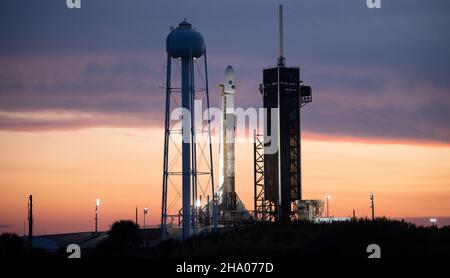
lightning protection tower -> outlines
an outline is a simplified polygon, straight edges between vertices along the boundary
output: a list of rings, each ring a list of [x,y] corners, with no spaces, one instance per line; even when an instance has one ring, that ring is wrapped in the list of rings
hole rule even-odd
[[[263,69],[263,83],[259,85],[263,100],[263,106],[267,111],[264,135],[270,135],[277,138],[277,153],[263,153],[260,163],[255,155],[255,209],[256,215],[258,211],[263,212],[270,221],[289,220],[295,219],[298,202],[302,201],[301,188],[301,140],[300,111],[303,106],[312,101],[312,92],[311,87],[302,84],[299,67],[289,67],[285,65],[283,25],[283,6],[279,5],[279,54],[277,66]],[[263,169],[263,176],[258,179],[258,174],[256,169]],[[264,138],[264,149],[271,145]],[[273,124],[270,119],[274,116],[278,121]],[[273,108],[276,114],[270,115]],[[264,185],[260,185],[263,179]]]

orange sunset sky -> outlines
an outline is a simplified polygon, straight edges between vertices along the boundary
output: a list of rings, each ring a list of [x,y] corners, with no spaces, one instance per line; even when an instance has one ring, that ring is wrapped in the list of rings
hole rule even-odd
[[[101,199],[100,216],[100,229],[107,229],[116,219],[134,219],[136,204],[140,209],[140,222],[142,218],[141,209],[146,205],[149,209],[148,222],[152,225],[159,225],[161,200],[163,129],[144,129],[92,128],[75,131],[59,132],[0,132],[0,146],[2,153],[0,160],[0,181],[1,187],[0,218],[3,225],[11,225],[7,230],[22,234],[26,215],[28,194],[33,194],[35,202],[34,208],[36,233],[54,233],[93,230],[94,200],[97,195]],[[450,172],[450,146],[400,142],[361,142],[349,139],[330,138],[326,141],[305,134],[303,144],[303,198],[322,198],[329,193],[332,197],[330,204],[331,214],[335,216],[350,216],[353,208],[360,217],[369,215],[369,191],[375,192],[377,214],[393,217],[424,216],[448,216],[450,209]],[[236,176],[238,193],[249,209],[253,209],[252,144],[242,143],[236,145]],[[216,171],[218,155],[215,151]]]
[[[115,220],[135,218],[135,206],[139,207],[139,223],[143,222],[143,207],[149,207],[147,223],[154,226],[160,223],[165,95],[163,88],[166,75],[166,38],[171,29],[186,18],[204,38],[207,51],[209,88],[212,107],[220,107],[220,92],[216,84],[224,83],[224,69],[231,64],[236,72],[236,107],[257,108],[262,106],[259,84],[263,81],[262,70],[277,63],[278,49],[277,4],[284,4],[286,66],[299,66],[302,81],[313,89],[313,101],[301,109],[302,143],[302,190],[304,199],[322,199],[331,194],[330,213],[334,216],[351,216],[354,208],[358,217],[369,217],[369,192],[374,191],[376,216],[401,217],[450,217],[450,1],[444,0],[427,1],[411,0],[383,1],[382,9],[369,9],[363,0],[196,1],[184,0],[107,0],[83,1],[82,9],[68,9],[64,0],[1,0],[0,9],[0,232],[25,233],[28,194],[33,194],[35,229],[36,234],[93,231],[95,198],[100,197],[99,227],[106,231]],[[240,142],[236,147],[236,190],[249,210],[253,210],[253,144]],[[218,181],[218,147],[216,143],[213,147],[216,185]],[[173,62],[173,85],[180,80],[179,65]],[[204,78],[195,77],[196,88],[202,88]],[[202,68],[203,57],[194,62]]]

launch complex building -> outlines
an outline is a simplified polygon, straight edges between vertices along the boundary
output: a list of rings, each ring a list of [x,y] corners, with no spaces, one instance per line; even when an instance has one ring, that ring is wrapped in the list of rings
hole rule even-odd
[[[210,119],[199,124],[192,112],[194,101],[200,99],[206,103],[206,109],[210,109],[206,47],[203,37],[185,20],[172,29],[166,40],[167,63],[165,131],[161,226],[162,238],[169,236],[168,220],[178,219],[178,227],[182,227],[182,236],[185,240],[193,233],[204,230],[212,230],[222,226],[236,225],[258,221],[290,221],[302,219],[311,219],[320,215],[323,209],[323,203],[318,200],[302,200],[301,133],[301,108],[313,100],[311,87],[302,84],[299,67],[286,66],[284,54],[283,7],[279,5],[279,54],[276,66],[263,69],[262,82],[259,86],[263,107],[266,111],[264,119],[264,130],[254,131],[254,211],[247,210],[236,193],[235,174],[235,135],[236,121],[234,113],[235,95],[238,91],[234,69],[230,66],[226,67],[224,82],[221,86],[221,106],[222,110],[220,130],[219,163],[219,175],[217,187],[215,185],[211,139]],[[173,99],[183,108],[181,131],[172,127],[170,112],[174,105]],[[181,85],[173,81],[172,64],[181,62]],[[174,195],[172,199],[181,199],[181,210],[172,210],[176,202],[169,200],[168,195]],[[181,139],[181,147],[171,147],[171,143]],[[275,143],[277,152],[264,152]],[[174,165],[181,161],[181,170],[175,170]],[[176,184],[181,184],[181,189],[176,190]],[[269,142],[269,136],[276,139]],[[170,193],[171,187],[175,188],[174,192]],[[272,118],[278,119],[273,123]]]

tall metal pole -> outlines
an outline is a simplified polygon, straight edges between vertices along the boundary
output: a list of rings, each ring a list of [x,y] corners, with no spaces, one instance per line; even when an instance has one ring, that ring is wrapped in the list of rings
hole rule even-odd
[[[95,207],[95,233],[98,233],[98,212],[99,200],[97,197]]]
[[[283,20],[283,5],[279,5],[279,51],[278,66],[283,66],[285,65],[284,58],[284,45]]]
[[[375,213],[374,208],[375,210],[374,201],[374,196],[373,192],[370,192],[371,209],[372,215],[372,220],[376,219],[375,218]]]
[[[146,228],[146,216],[148,212],[148,208],[144,208],[144,212],[143,210],[144,214],[143,212],[144,215],[143,228]]]
[[[138,225],[138,208],[136,205],[135,214],[135,224]]]
[[[257,172],[256,174],[257,168],[256,162],[257,158],[257,152],[256,147],[257,149],[256,134],[256,129],[254,129],[253,132],[253,148],[254,166],[254,218],[256,222],[258,220],[257,203]]]
[[[162,198],[161,221],[161,238],[163,241],[166,237],[167,211],[167,190],[168,168],[168,163],[169,141],[169,130],[170,108],[171,86],[171,57],[167,54],[167,60],[166,93],[166,98],[165,121],[164,146],[163,171],[163,181]]]
[[[207,58],[207,53],[206,48],[204,53],[205,83],[206,83],[205,90],[206,94],[207,110],[208,117],[207,121],[208,129],[208,136],[209,144],[210,160],[211,182],[212,192],[213,202],[212,200],[213,208],[212,206],[213,222],[213,227],[215,231],[217,228],[218,222],[217,207],[215,195],[214,175],[213,160],[212,150],[211,135],[211,130],[210,126],[211,118],[209,107],[210,108],[208,81]]]
[[[29,230],[28,234],[29,238],[29,242],[32,243],[33,233],[33,210],[32,195],[29,195],[28,208],[28,225]]]
[[[331,198],[331,196],[329,195],[327,195],[326,198],[327,214],[327,218],[329,218],[329,201]]]
[[[281,112],[280,114],[281,106],[281,102],[280,97],[281,99],[280,76],[280,67],[284,67],[284,59],[283,55],[284,50],[283,39],[284,41],[283,34],[283,6],[279,5],[279,53],[277,73],[277,118],[278,116],[277,122],[278,128],[277,132],[278,164],[278,194],[277,215],[278,221],[286,217],[284,209],[282,206],[283,205],[282,194],[282,187],[281,156]]]

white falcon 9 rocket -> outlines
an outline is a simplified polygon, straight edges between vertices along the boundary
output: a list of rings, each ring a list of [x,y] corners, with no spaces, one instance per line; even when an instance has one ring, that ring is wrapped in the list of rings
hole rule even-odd
[[[221,99],[221,106],[222,112],[220,130],[219,164],[219,205],[220,209],[225,211],[236,210],[236,203],[237,201],[235,189],[235,133],[236,123],[234,111],[234,101],[236,85],[235,80],[235,74],[232,67],[228,66],[225,71],[225,77],[224,84],[219,86],[222,88]]]

